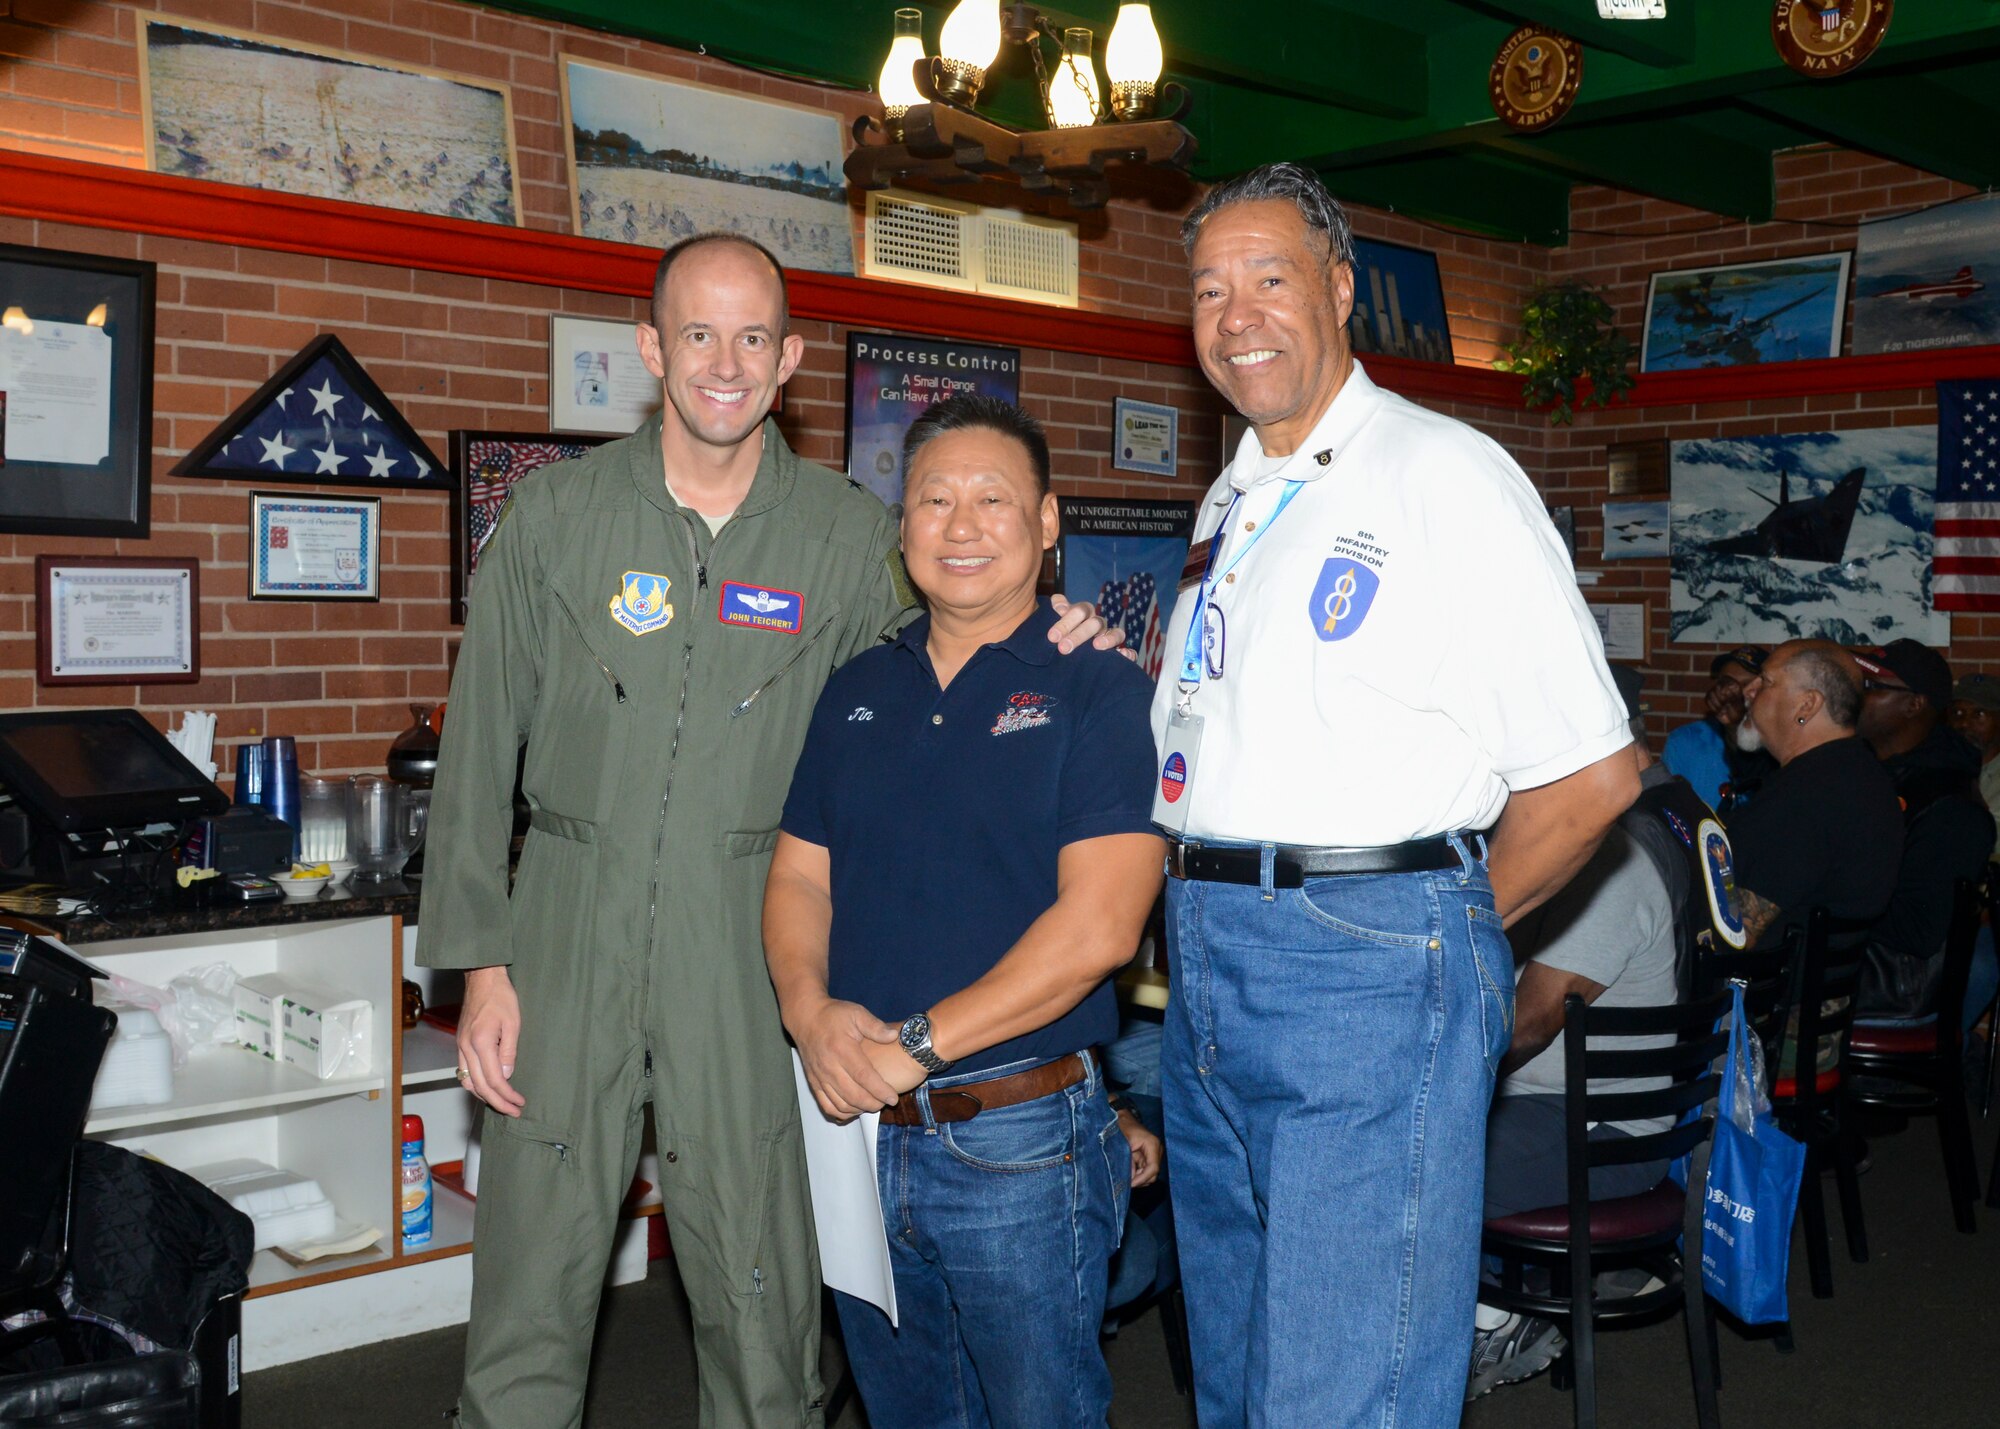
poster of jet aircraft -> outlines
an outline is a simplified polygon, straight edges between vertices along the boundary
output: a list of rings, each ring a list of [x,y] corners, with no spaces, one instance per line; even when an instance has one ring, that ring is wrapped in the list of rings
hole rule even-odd
[[[1982,196],[1964,201],[1945,204],[1891,220],[1862,225],[1857,245],[1852,352],[1857,355],[2000,343],[2000,199]]]

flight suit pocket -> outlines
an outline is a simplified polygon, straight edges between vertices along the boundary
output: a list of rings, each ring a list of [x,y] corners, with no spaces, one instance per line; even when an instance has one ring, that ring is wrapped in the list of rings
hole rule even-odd
[[[510,1117],[498,1114],[488,1109],[482,1119],[482,1140],[485,1148],[490,1150],[496,1132],[512,1141],[546,1151],[558,1165],[567,1170],[574,1165],[572,1148],[576,1145],[574,1134],[555,1124],[526,1117]]]
[[[621,780],[626,746],[630,685],[627,678],[571,612],[570,602],[558,591],[550,595],[567,620],[553,627],[521,786],[533,810],[553,816],[562,826],[544,825],[549,831],[590,843],[595,834],[578,835],[563,830],[605,823]]]
[[[733,858],[756,856],[773,852],[780,831],[776,828],[766,830],[733,831],[723,835],[723,846],[726,853]]]
[[[724,842],[740,838],[753,840],[777,828],[810,717],[829,671],[839,607],[830,601],[813,614],[811,624],[755,678],[743,683],[732,693],[727,730],[727,760],[742,799],[728,823],[741,832],[724,835]],[[746,846],[740,853],[762,852]]]

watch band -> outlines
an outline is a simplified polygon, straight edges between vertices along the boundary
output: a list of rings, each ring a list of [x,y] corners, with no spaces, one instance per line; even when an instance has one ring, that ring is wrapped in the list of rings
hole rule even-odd
[[[906,1019],[900,1028],[899,1039],[901,1047],[930,1074],[938,1074],[948,1069],[951,1063],[938,1056],[932,1048],[930,1023],[927,1013],[919,1012]]]

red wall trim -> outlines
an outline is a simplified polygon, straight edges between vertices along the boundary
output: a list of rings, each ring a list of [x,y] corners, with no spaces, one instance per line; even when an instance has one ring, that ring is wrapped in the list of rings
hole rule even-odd
[[[530,229],[512,228],[164,175],[0,149],[0,213],[24,218],[492,278],[550,287],[635,295],[650,292],[654,250]],[[803,318],[1188,368],[1198,365],[1185,325],[1048,307],[867,279],[789,271],[792,311]],[[1619,404],[1644,408],[1859,392],[1916,390],[1953,378],[2000,377],[2000,347],[1981,347],[1643,375]],[[1495,406],[1520,403],[1520,379],[1491,369],[1368,357],[1370,376],[1406,397]]]

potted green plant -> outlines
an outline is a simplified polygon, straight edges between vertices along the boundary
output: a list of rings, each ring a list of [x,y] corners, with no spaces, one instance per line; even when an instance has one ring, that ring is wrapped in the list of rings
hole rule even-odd
[[[1528,408],[1549,408],[1551,424],[1569,425],[1578,400],[1601,407],[1633,385],[1626,368],[1636,349],[1612,324],[1612,309],[1597,292],[1576,283],[1538,287],[1530,295],[1522,310],[1520,336],[1492,366],[1524,378],[1523,397]]]

